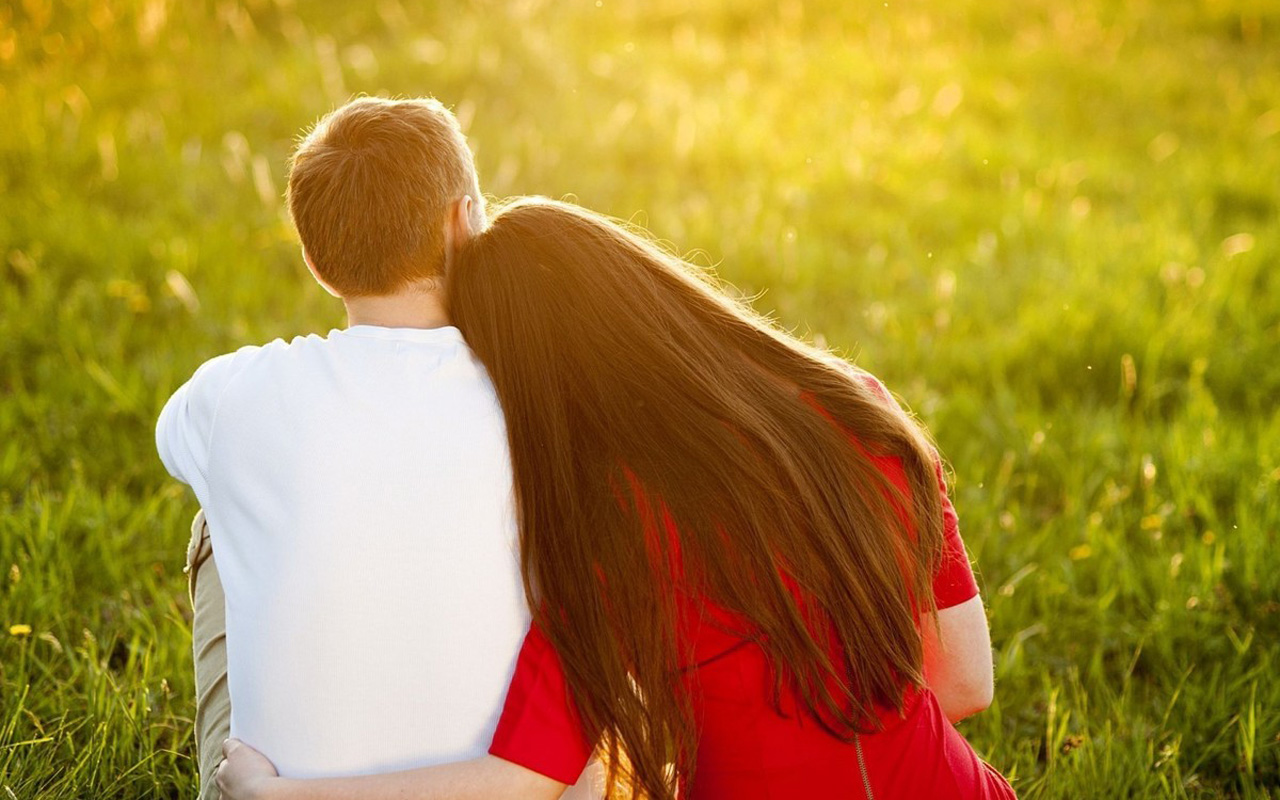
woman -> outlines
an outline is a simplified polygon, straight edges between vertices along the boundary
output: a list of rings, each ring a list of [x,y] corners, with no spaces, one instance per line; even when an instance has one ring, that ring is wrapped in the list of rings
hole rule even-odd
[[[784,333],[643,237],[583,209],[537,198],[512,203],[463,251],[449,276],[450,314],[490,373],[505,412],[520,515],[523,576],[534,618],[488,759],[389,775],[302,782],[279,780],[260,756],[234,744],[218,779],[229,797],[556,797],[596,749],[609,766],[609,795],[663,798],[1007,798],[1014,793],[949,724],[991,702],[990,645],[982,606],[941,480],[941,464],[922,431],[872,378]]]

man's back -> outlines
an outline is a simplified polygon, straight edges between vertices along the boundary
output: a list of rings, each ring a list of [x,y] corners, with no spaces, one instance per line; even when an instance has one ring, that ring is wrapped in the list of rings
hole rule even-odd
[[[454,328],[402,329],[359,327],[247,349],[208,362],[165,408],[156,431],[161,456],[171,473],[191,484],[206,510],[227,599],[228,678],[232,702],[232,734],[266,752],[284,774],[299,777],[381,771],[481,756],[488,745],[528,618],[518,568],[509,458],[502,418],[487,378]]]

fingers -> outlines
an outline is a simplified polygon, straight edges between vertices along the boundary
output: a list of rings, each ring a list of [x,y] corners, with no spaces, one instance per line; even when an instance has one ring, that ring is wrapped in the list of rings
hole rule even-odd
[[[225,777],[226,773],[225,767],[229,757],[243,744],[237,739],[225,739],[222,745],[223,758],[218,764],[214,772],[214,783],[223,794],[228,793],[230,788],[227,784],[229,779]]]

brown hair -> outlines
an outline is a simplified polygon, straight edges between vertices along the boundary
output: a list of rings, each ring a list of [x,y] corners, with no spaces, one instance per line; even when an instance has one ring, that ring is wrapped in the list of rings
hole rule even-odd
[[[465,195],[481,200],[473,159],[455,116],[434,98],[395,100],[359,98],[324,116],[300,143],[292,158],[288,191],[289,209],[305,250],[318,276],[343,297],[390,294],[411,281],[439,277],[445,257],[444,227],[450,204]]]
[[[447,281],[452,317],[489,371],[506,417],[516,484],[525,586],[536,618],[558,653],[588,734],[600,742],[610,769],[611,797],[623,782],[642,795],[671,799],[693,769],[698,739],[690,699],[679,677],[691,654],[678,626],[676,593],[692,593],[742,615],[775,670],[774,693],[794,689],[820,725],[844,740],[877,726],[876,705],[902,709],[905,687],[922,683],[922,653],[915,612],[932,608],[931,577],[942,549],[942,518],[933,450],[911,419],[840,359],[805,345],[716,288],[705,276],[635,232],[578,207],[527,198],[498,212],[489,230],[463,247]],[[875,462],[882,455],[901,459],[911,491],[899,492]],[[652,523],[669,513],[674,523],[666,537]]]

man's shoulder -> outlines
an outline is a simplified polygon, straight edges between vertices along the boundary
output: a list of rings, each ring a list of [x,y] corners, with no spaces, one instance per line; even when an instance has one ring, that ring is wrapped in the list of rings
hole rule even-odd
[[[243,346],[234,351],[211,359],[205,366],[218,362],[226,365],[222,368],[237,371],[256,365],[296,359],[324,349],[330,344],[328,339],[317,334],[298,335],[288,340],[277,338],[261,344]]]
[[[191,379],[191,387],[201,394],[221,394],[242,375],[304,357],[306,352],[323,346],[326,341],[323,337],[312,335],[298,336],[288,341],[278,338],[263,344],[245,345],[233,351],[212,358],[202,364],[195,372]]]

